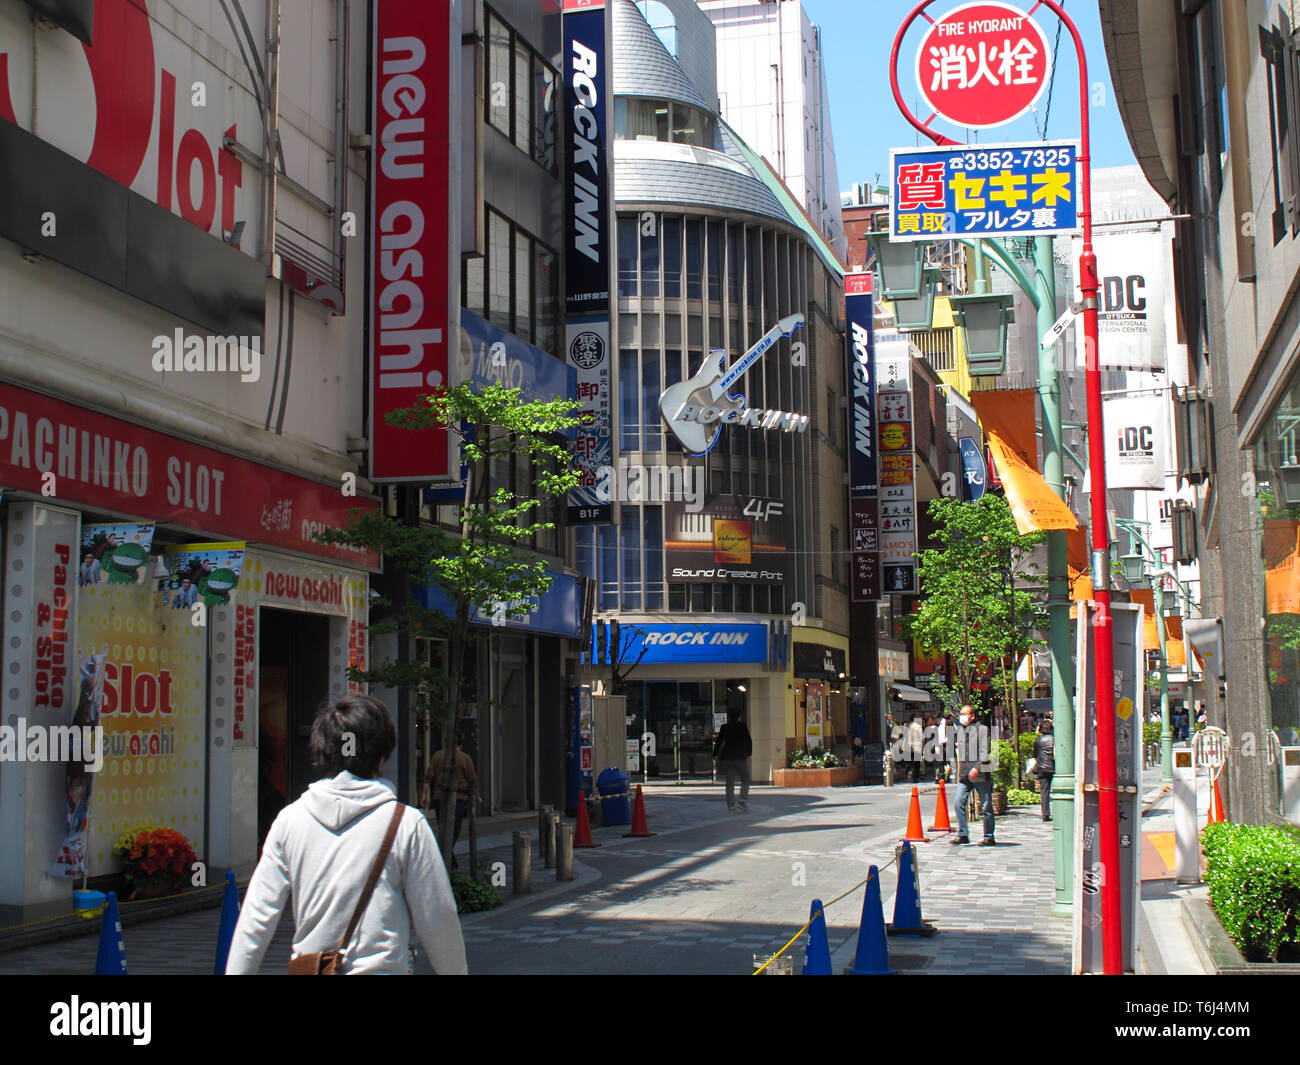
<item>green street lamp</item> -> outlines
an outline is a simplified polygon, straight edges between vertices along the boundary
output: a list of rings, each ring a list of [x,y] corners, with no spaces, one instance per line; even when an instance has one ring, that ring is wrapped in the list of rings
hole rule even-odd
[[[1000,374],[1005,367],[1007,325],[1014,321],[1013,296],[1008,293],[997,294],[986,293],[951,296],[954,323],[961,333],[970,371],[973,376]]]
[[[888,230],[867,232],[866,239],[874,255],[881,283],[881,298],[888,300],[915,298],[921,296],[925,282],[923,271],[926,244],[919,242],[890,242]]]
[[[892,300],[896,325],[900,331],[927,331],[933,328],[933,315],[936,286],[942,281],[942,268],[926,266],[924,270],[922,292],[917,296],[896,299]]]

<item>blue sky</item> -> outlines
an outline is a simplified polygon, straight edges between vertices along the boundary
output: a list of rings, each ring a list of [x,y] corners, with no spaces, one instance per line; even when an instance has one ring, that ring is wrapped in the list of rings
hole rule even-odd
[[[915,0],[801,0],[810,19],[821,28],[840,189],[845,191],[853,182],[871,182],[887,172],[890,147],[915,147],[920,137],[899,113],[890,90],[889,57],[896,30],[915,5]],[[1096,4],[1087,0],[1066,0],[1063,6],[1079,26],[1085,47],[1093,104],[1090,110],[1093,167],[1129,166],[1135,161],[1115,103]],[[1062,28],[1048,127],[1049,139],[1076,139],[1079,135],[1079,81],[1074,49],[1068,30]],[[912,109],[917,93],[912,63],[926,22],[920,18],[911,26],[900,51],[900,85]],[[1009,125],[979,132],[979,140],[987,144],[1041,140],[1032,111]],[[1053,43],[1059,19],[1042,6],[1033,16]],[[956,140],[966,140],[971,134],[937,119],[933,128]],[[936,19],[958,4],[940,0],[928,10]],[[1048,95],[1044,93],[1036,106],[1040,125]],[[1028,10],[1033,0],[1020,0],[1018,6]]]

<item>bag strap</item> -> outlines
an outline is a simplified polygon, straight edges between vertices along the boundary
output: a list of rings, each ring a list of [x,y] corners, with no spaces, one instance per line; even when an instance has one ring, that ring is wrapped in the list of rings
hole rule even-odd
[[[370,900],[393,844],[401,820],[405,811],[404,805],[397,802],[378,853],[371,867],[367,880],[340,945],[340,952],[350,943],[362,916]]]

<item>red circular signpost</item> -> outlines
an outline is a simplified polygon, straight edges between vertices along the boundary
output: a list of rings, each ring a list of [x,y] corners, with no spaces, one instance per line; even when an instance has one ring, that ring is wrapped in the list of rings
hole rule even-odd
[[[977,129],[990,128],[1010,122],[1028,110],[1048,86],[1051,64],[1051,49],[1045,33],[1024,11],[1003,3],[985,0],[956,7],[930,26],[920,42],[916,59],[916,77],[922,100],[938,115],[957,125]]]

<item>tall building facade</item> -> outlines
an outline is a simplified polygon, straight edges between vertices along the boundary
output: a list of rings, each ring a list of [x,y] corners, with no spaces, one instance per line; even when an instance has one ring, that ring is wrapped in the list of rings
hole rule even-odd
[[[1220,779],[1232,821],[1300,823],[1300,807],[1290,776],[1300,759],[1300,693],[1294,632],[1300,605],[1295,565],[1300,519],[1295,440],[1300,332],[1296,323],[1296,282],[1300,274],[1300,222],[1293,193],[1300,184],[1300,166],[1288,120],[1297,87],[1293,4],[1272,2],[1188,5],[1159,0],[1122,4],[1101,0],[1101,24],[1120,113],[1143,174],[1177,218],[1174,228],[1174,284],[1179,340],[1187,345],[1187,394],[1180,396],[1178,472],[1195,501],[1202,609],[1212,624],[1202,644],[1209,722],[1228,731],[1232,746]]]
[[[615,181],[617,214],[616,449],[608,480],[617,520],[576,530],[577,567],[596,584],[596,635],[591,676],[619,683],[627,698],[630,767],[653,778],[710,776],[712,737],[730,709],[744,708],[754,740],[753,775],[766,780],[793,747],[848,745],[847,675],[848,591],[843,347],[838,318],[844,268],[774,175],[719,115],[706,82],[712,63],[698,48],[712,28],[695,4],[680,0],[651,7],[618,0],[614,6]],[[696,52],[676,59],[669,48],[690,40]]]
[[[820,31],[800,4],[767,0],[700,0],[699,6],[714,24],[717,36],[717,95],[720,114],[747,143],[768,161],[812,221],[842,259],[847,248],[840,208],[840,198]]]

